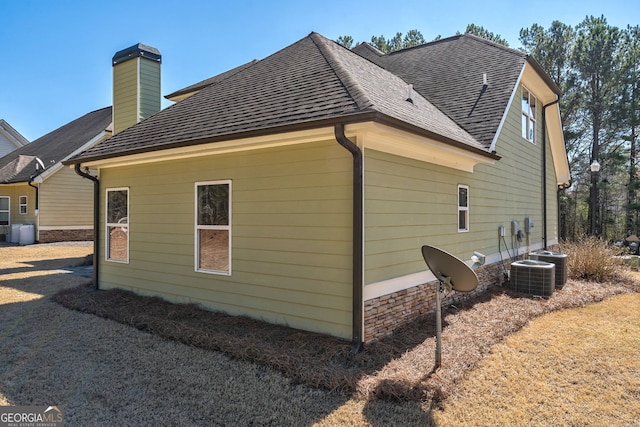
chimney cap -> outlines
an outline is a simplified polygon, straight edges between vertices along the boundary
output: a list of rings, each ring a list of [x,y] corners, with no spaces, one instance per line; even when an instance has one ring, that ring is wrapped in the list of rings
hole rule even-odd
[[[161,61],[161,55],[158,49],[154,47],[146,45],[141,43],[138,43],[130,47],[117,52],[115,54],[112,59],[112,65],[114,66],[118,64],[129,60],[138,57],[144,58],[160,63]]]

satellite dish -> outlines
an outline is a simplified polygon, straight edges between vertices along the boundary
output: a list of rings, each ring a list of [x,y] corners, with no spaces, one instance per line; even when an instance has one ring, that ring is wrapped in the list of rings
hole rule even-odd
[[[422,247],[423,257],[427,265],[439,282],[435,290],[436,296],[436,345],[435,364],[434,371],[441,366],[441,339],[442,325],[441,304],[442,298],[441,294],[446,291],[455,290],[459,292],[469,292],[475,290],[478,284],[478,278],[474,271],[460,259],[436,247],[426,245]]]
[[[469,292],[475,290],[478,284],[478,278],[474,271],[460,259],[436,247],[426,245],[422,247],[422,253],[426,263],[431,271],[439,281],[442,277],[448,279],[452,289],[458,292]]]

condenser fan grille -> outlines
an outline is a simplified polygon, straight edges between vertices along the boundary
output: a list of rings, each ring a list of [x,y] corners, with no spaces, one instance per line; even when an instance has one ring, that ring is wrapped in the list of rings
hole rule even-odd
[[[555,288],[555,264],[533,260],[514,261],[511,265],[510,281],[514,291],[544,297],[551,297]]]
[[[541,251],[532,252],[529,256],[532,260],[542,261],[552,263],[556,266],[555,271],[555,289],[562,289],[568,280],[568,258],[566,254],[552,251],[541,250]]]

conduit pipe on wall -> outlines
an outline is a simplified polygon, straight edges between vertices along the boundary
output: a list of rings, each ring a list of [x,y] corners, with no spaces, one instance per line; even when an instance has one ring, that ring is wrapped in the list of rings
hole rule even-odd
[[[352,348],[355,353],[362,351],[363,346],[363,267],[364,263],[363,246],[363,154],[359,147],[345,136],[343,124],[337,124],[334,128],[335,137],[338,143],[352,154],[353,160],[353,229],[352,245],[353,243],[352,266]]]
[[[94,236],[93,240],[94,242],[93,265],[93,282],[96,289],[99,289],[98,275],[99,263],[99,228],[100,198],[100,184],[98,178],[86,173],[81,170],[81,164],[77,163],[75,166],[75,172],[82,177],[93,181],[94,185]]]
[[[542,183],[543,205],[543,247],[546,251],[548,238],[547,225],[548,220],[547,217],[547,171],[546,148],[546,135],[547,131],[546,118],[546,109],[551,106],[559,103],[559,96],[557,99],[543,106],[542,119],[543,123],[542,146]]]

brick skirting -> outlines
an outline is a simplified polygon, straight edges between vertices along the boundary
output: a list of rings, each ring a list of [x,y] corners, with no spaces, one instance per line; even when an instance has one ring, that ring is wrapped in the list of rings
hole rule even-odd
[[[390,334],[397,328],[406,323],[419,317],[435,311],[436,296],[434,292],[436,281],[413,287],[376,298],[365,302],[364,309],[364,341],[369,342],[383,337]],[[483,293],[491,287],[503,284],[504,278],[501,262],[489,265],[482,266],[475,270],[479,280],[479,285],[474,291],[466,293],[452,292],[443,299],[443,305],[447,305],[475,297]]]
[[[39,243],[48,243],[64,241],[78,241],[93,240],[93,229],[82,229],[78,230],[41,230],[39,233]]]

